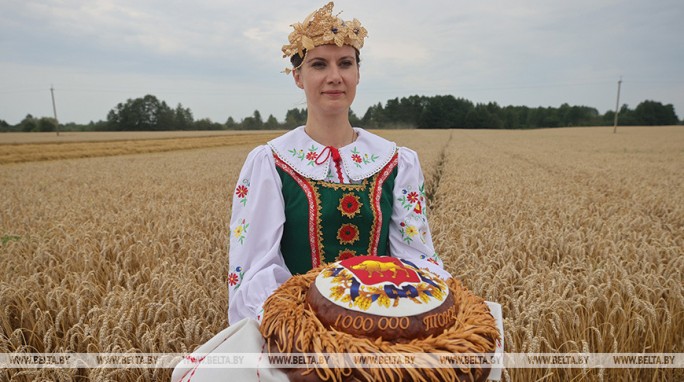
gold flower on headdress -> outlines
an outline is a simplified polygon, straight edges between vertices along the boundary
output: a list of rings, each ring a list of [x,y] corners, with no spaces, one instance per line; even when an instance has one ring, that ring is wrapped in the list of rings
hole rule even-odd
[[[367,31],[356,18],[351,21],[344,21],[336,15],[332,14],[334,3],[329,1],[325,6],[309,15],[303,22],[292,24],[294,30],[288,35],[289,44],[282,46],[283,57],[291,57],[296,54],[303,58],[306,51],[312,49],[317,46],[329,44],[334,44],[338,46],[349,45],[359,50],[363,47],[365,37],[367,36]],[[287,68],[284,73],[289,74],[292,70]]]
[[[344,25],[345,24],[338,19],[333,21],[333,23],[330,27],[326,29],[323,35],[323,40],[333,42],[338,46],[343,46],[346,35]]]
[[[367,35],[367,31],[361,24],[359,20],[355,19],[346,22],[347,28],[347,37],[353,47],[360,49],[363,45],[364,39]]]

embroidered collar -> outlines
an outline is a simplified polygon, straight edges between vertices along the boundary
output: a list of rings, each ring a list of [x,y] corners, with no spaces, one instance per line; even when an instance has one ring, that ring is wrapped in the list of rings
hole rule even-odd
[[[277,156],[301,175],[314,180],[324,180],[333,164],[332,154],[324,161],[316,161],[327,147],[310,138],[304,130],[304,125],[293,130],[268,142],[269,146]],[[396,144],[360,128],[353,128],[357,133],[357,138],[353,143],[338,149],[341,157],[342,167],[348,178],[354,181],[362,180],[380,171],[392,158],[396,150]]]

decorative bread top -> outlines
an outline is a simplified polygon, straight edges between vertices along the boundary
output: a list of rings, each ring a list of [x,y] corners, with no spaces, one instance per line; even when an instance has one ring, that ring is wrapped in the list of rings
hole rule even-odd
[[[391,257],[357,256],[334,263],[325,268],[315,279],[314,285],[322,295],[338,306],[363,313],[394,317],[411,316],[424,313],[440,306],[448,296],[449,290],[445,282],[436,275],[424,269],[419,268],[410,262]]]

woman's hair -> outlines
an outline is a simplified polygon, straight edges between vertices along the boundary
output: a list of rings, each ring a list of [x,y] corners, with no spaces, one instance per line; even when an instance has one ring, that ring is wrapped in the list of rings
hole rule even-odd
[[[291,55],[290,60],[295,70],[300,68],[303,62],[303,57],[301,57],[298,53]],[[359,65],[361,60],[360,59],[360,53],[358,49],[354,48],[355,52],[356,61],[357,65]],[[306,49],[302,52],[306,55]]]

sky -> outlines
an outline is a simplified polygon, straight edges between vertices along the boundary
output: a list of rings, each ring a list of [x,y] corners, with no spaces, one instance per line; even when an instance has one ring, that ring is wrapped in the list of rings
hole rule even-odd
[[[618,80],[622,79],[620,103],[633,108],[646,99],[674,105],[678,117],[684,120],[684,3],[680,0],[513,0],[412,0],[338,0],[333,11],[346,21],[357,17],[370,33],[361,52],[361,79],[352,109],[361,118],[368,107],[397,97],[451,95],[480,103],[495,102],[502,106],[557,107],[564,103],[594,107],[602,114],[616,107]],[[271,114],[282,122],[288,109],[307,107],[302,89],[296,87],[291,77],[282,73],[288,62],[280,53],[293,24],[324,5],[325,1],[227,0],[0,0],[0,119],[16,125],[28,114],[38,117],[54,115],[50,91],[53,87],[59,123],[106,120],[107,113],[118,104],[150,93],[174,108],[179,104],[192,110],[195,120],[206,118],[222,123],[231,117],[237,122],[259,110],[264,120]]]

